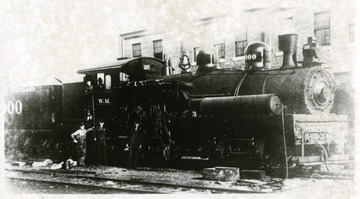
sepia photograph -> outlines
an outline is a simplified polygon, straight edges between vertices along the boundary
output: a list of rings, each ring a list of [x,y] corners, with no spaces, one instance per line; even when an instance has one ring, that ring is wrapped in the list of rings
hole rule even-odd
[[[0,180],[0,194],[2,198],[93,198],[97,197],[120,198],[196,197],[259,198],[358,198],[358,153],[357,90],[359,75],[357,17],[360,3],[355,0],[226,0],[153,0],[94,0],[86,1],[14,0],[0,2],[1,20],[0,41],[1,65],[0,83],[1,95]]]

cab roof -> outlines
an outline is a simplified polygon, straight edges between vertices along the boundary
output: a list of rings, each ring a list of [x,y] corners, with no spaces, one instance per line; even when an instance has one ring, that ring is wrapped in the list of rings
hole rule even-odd
[[[139,57],[135,58],[126,58],[122,59],[112,62],[104,63],[92,68],[82,69],[77,71],[78,74],[92,75],[97,73],[108,72],[116,72],[114,71],[120,72],[125,68],[128,66],[136,65],[137,61],[138,63],[157,62],[161,65],[164,65],[164,62],[162,60],[152,57]]]

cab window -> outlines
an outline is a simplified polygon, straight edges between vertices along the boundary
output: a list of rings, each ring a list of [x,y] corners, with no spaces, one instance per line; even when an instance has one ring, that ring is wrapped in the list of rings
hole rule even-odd
[[[106,90],[110,90],[111,88],[111,75],[107,74],[105,77],[105,88]]]
[[[125,82],[129,81],[129,75],[125,74],[127,73],[120,72],[119,74],[119,78],[120,82]]]
[[[99,91],[104,90],[104,73],[100,73],[98,74],[97,75],[97,83],[96,87],[97,85],[97,90]]]

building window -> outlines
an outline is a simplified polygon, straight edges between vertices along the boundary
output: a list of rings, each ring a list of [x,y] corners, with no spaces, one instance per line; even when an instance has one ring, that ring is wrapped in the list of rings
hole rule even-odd
[[[218,57],[221,58],[225,58],[225,45],[223,42],[222,44],[218,44],[214,46],[216,47],[218,53]]]
[[[319,44],[324,45],[330,45],[330,12],[323,12],[319,13],[316,13],[314,16],[314,32]]]
[[[154,57],[159,59],[163,59],[163,51],[162,40],[155,40],[157,41],[153,41],[154,55]]]
[[[243,56],[245,51],[246,45],[247,47],[247,41],[245,40],[241,41],[239,41],[235,42],[236,50],[236,56]]]
[[[136,43],[138,44],[133,44],[133,57],[140,57],[141,55],[141,43]]]
[[[200,49],[199,47],[194,47],[193,52],[193,62],[196,62],[198,53],[199,53]]]
[[[247,45],[247,33],[245,30],[244,32],[236,36],[235,49],[235,54],[236,58],[238,56],[243,56],[245,51],[245,49]]]
[[[350,42],[354,42],[354,23],[350,23],[352,24],[349,24],[349,40]]]

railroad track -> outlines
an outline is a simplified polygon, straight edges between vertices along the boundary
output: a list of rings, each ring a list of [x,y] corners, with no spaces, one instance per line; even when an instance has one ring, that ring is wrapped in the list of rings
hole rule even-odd
[[[7,178],[15,180],[35,181],[49,183],[65,184],[71,186],[85,186],[114,191],[117,191],[125,193],[149,194],[184,193],[224,193],[267,193],[259,190],[243,190],[227,188],[223,188],[203,186],[197,186],[181,184],[156,182],[142,181],[139,179],[134,179],[130,180],[108,177],[96,176],[96,172],[91,172],[71,170],[53,171],[55,170],[39,170],[17,169],[5,169],[9,175],[13,172],[17,173],[17,176],[6,175]],[[78,181],[76,182],[69,182],[69,178],[77,179],[71,181]]]
[[[87,183],[85,184],[81,183],[77,183],[66,181],[68,182],[63,181],[53,180],[48,180],[35,178],[23,177],[6,177],[11,180],[24,181],[39,183],[43,183],[53,185],[62,185],[78,187],[85,187],[89,189],[97,189],[114,192],[125,193],[144,194],[157,194],[162,192],[154,191],[137,189],[133,189],[117,187],[112,187],[108,186],[98,185]]]

